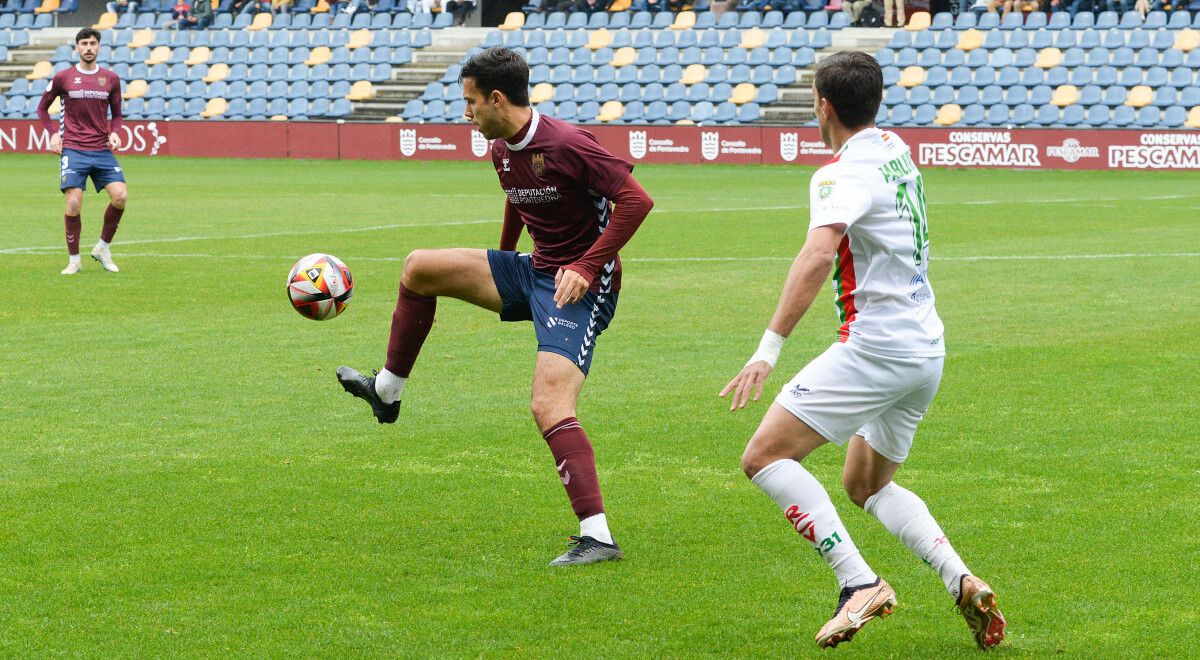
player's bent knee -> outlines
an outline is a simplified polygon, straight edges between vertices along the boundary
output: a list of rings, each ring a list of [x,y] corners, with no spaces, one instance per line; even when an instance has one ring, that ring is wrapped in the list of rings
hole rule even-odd
[[[874,484],[867,480],[851,475],[843,474],[843,485],[846,492],[849,497],[854,504],[861,508],[865,507],[866,501],[886,484]]]
[[[773,461],[772,461],[760,451],[757,451],[751,442],[744,451],[741,457],[741,466],[744,473],[748,478],[752,479],[756,474]]]

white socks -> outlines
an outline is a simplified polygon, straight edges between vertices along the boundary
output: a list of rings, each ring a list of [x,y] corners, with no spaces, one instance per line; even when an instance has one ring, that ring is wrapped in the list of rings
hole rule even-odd
[[[106,250],[110,247],[110,243],[107,242],[101,239],[97,241],[96,248],[98,250]]]
[[[841,588],[873,583],[878,577],[867,564],[853,543],[824,488],[799,462],[791,459],[782,459],[772,463],[761,470],[752,478],[753,482],[777,503],[792,526],[830,564],[837,576]]]
[[[375,378],[374,386],[377,394],[384,403],[392,403],[399,400],[406,382],[408,378],[398,376],[389,371],[386,368],[379,371]]]
[[[69,255],[69,264],[81,264],[81,257],[78,253],[74,255]]]
[[[952,547],[938,524],[930,514],[926,505],[920,497],[891,481],[865,501],[864,509],[876,518],[908,548],[938,572],[948,591],[957,599],[959,586],[959,576],[970,572]]]
[[[612,544],[613,540],[607,524],[605,513],[599,513],[580,520],[580,536],[589,536],[601,542],[608,544]]]

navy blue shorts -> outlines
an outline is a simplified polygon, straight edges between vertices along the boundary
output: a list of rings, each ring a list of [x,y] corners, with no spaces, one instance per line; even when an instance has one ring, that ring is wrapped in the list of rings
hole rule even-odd
[[[125,182],[125,177],[112,151],[81,151],[63,148],[60,160],[60,191],[72,188],[86,189],[87,180],[90,176],[97,193],[113,182]]]
[[[557,309],[554,301],[555,285],[554,276],[533,269],[531,255],[508,251],[488,250],[487,255],[492,275],[503,302],[500,317],[502,321],[533,321],[538,342],[538,350],[560,354],[574,362],[586,376],[589,370],[597,340],[610,323],[615,313],[618,294],[614,292],[588,293],[577,303]]]

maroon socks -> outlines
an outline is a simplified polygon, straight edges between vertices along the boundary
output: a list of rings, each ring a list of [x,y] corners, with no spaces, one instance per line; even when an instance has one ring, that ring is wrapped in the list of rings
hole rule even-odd
[[[66,214],[64,217],[65,230],[65,234],[69,255],[74,256],[79,255],[79,244],[81,228],[81,219],[79,215],[71,216]]]
[[[432,325],[436,308],[436,297],[427,297],[418,295],[410,291],[400,283],[398,300],[393,314],[385,367],[391,373],[404,378],[408,377]]]
[[[575,514],[581,520],[605,512],[596,470],[594,452],[588,437],[575,417],[570,417],[559,422],[545,431],[543,435],[552,453],[561,480],[566,490]]]
[[[100,239],[106,243],[111,243],[114,237],[124,210],[123,208],[116,208],[110,204],[105,210],[103,224]]]

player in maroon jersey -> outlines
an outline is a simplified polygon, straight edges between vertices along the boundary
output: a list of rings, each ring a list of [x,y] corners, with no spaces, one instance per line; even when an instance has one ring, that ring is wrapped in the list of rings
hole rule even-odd
[[[39,103],[38,115],[44,130],[54,131],[48,110],[56,98],[62,98],[62,117],[59,128],[50,138],[50,149],[60,155],[60,189],[65,195],[65,230],[70,262],[61,274],[70,275],[80,271],[79,243],[83,192],[90,177],[97,192],[103,189],[109,194],[110,203],[105,212],[99,241],[90,254],[109,272],[119,272],[112,260],[110,246],[126,205],[127,191],[124,175],[112,151],[120,146],[118,132],[122,125],[120,81],[116,73],[97,64],[100,36],[93,28],[84,28],[76,34],[76,50],[80,58],[79,63],[54,75]]]
[[[528,103],[528,67],[521,55],[504,48],[490,48],[472,57],[461,70],[466,115],[492,143],[492,160],[507,198],[499,250],[465,249],[416,250],[407,256],[393,315],[385,368],[371,379],[346,366],[336,370],[344,389],[370,403],[379,423],[393,423],[398,416],[400,394],[433,321],[437,296],[454,297],[498,313],[503,321],[533,321],[538,344],[531,405],[533,415],[551,451],[581,529],[570,550],[550,563],[554,565],[584,564],[623,557],[608,528],[591,444],[576,416],[576,405],[598,338],[614,315],[622,273],[617,251],[628,242],[654,204],[632,174],[632,164],[609,154],[588,131],[538,113]],[[534,245],[532,255],[515,252],[522,228],[527,228]]]

